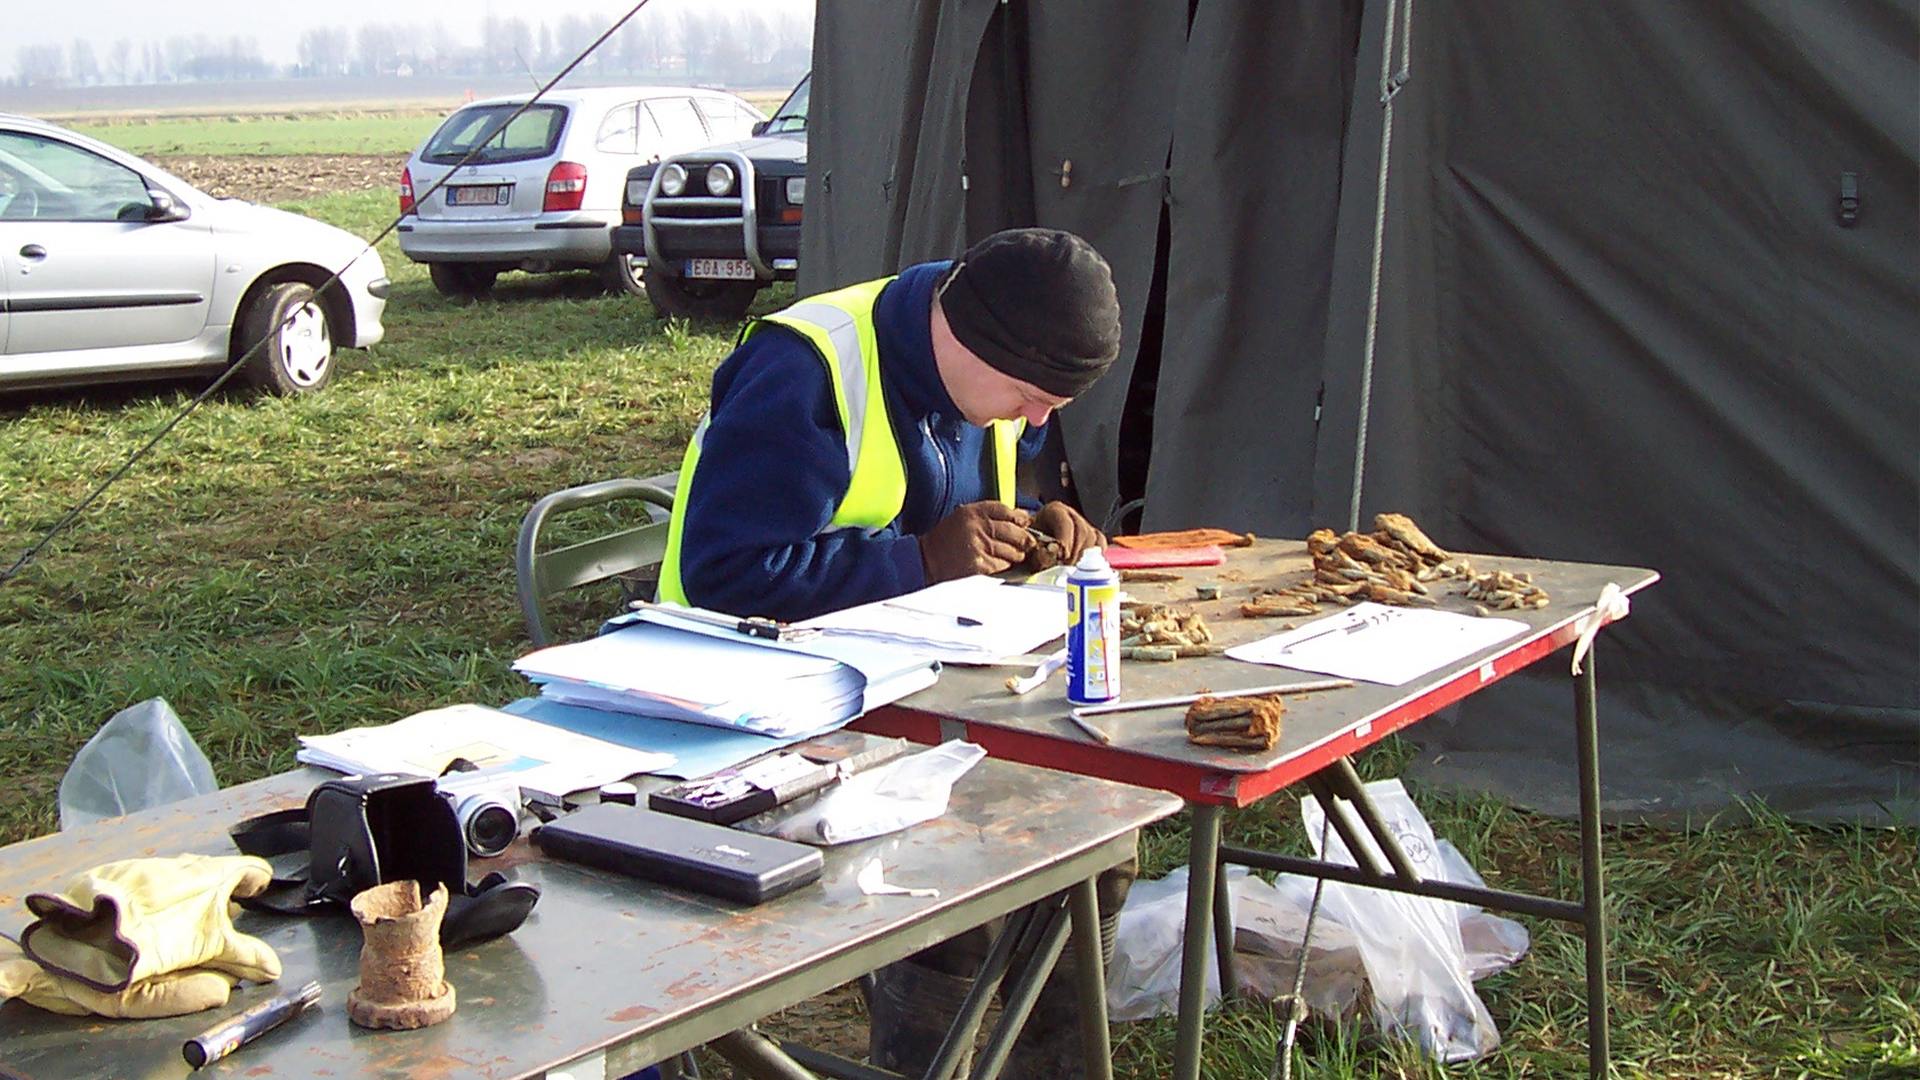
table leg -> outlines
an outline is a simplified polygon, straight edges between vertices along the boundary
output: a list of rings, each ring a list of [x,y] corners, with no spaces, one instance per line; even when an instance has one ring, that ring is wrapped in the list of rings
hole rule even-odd
[[[1220,806],[1191,804],[1191,833],[1186,921],[1184,930],[1174,1080],[1198,1080],[1206,995],[1206,964],[1219,860],[1219,847],[1224,808]]]
[[[736,1068],[741,1074],[754,1080],[817,1080],[813,1073],[809,1072],[783,1050],[778,1044],[753,1029],[740,1029],[706,1045]]]
[[[1068,912],[1055,907],[1047,915],[1044,926],[1030,957],[1003,1003],[1001,1018],[976,1060],[971,1076],[975,1080],[994,1080],[1004,1065],[1018,1036],[1066,944],[1071,923]]]
[[[1073,887],[1070,899],[1075,966],[1087,1080],[1112,1080],[1112,1056],[1108,1018],[1100,919],[1095,881],[1090,879]]]
[[[1222,1000],[1229,1000],[1236,996],[1239,990],[1233,955],[1234,933],[1230,892],[1227,877],[1227,865],[1224,860],[1216,861],[1212,911],[1212,923],[1215,953],[1219,972]]]
[[[1603,875],[1595,657],[1590,650],[1581,672],[1574,677],[1581,815],[1583,894],[1585,919],[1589,1032],[1589,1071],[1591,1080],[1604,1080],[1608,1073],[1609,1033],[1606,976],[1606,926]]]

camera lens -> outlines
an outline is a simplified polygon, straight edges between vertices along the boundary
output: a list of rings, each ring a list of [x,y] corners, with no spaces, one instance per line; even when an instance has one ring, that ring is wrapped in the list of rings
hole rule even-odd
[[[462,800],[456,811],[467,847],[472,854],[482,857],[498,855],[506,850],[517,836],[519,824],[518,814],[510,807],[497,799],[483,795],[474,795]]]

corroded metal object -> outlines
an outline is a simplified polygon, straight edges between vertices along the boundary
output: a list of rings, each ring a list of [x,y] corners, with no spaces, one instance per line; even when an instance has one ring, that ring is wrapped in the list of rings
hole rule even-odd
[[[414,1029],[438,1024],[452,1015],[456,1006],[455,989],[444,978],[444,958],[438,934],[448,898],[445,886],[439,883],[423,904],[418,882],[406,879],[372,887],[355,896],[349,907],[363,928],[364,942],[359,961],[360,984],[348,995],[348,1017],[355,1024],[367,1028]]]

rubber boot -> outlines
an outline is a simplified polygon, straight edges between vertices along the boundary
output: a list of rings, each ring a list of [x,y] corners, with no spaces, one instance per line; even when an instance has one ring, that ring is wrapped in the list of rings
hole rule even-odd
[[[869,1056],[872,1064],[913,1078],[925,1075],[970,990],[973,979],[947,974],[909,959],[879,969],[862,982],[870,1017]],[[972,1068],[972,1048],[967,1049],[956,1075],[965,1076]]]

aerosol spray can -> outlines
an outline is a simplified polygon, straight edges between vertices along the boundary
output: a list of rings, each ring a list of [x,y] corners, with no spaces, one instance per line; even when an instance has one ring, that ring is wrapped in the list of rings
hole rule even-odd
[[[1114,700],[1120,694],[1120,615],[1119,576],[1106,562],[1101,548],[1088,548],[1067,577],[1069,623],[1067,635],[1068,700],[1074,704],[1091,704]]]

